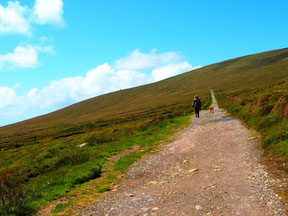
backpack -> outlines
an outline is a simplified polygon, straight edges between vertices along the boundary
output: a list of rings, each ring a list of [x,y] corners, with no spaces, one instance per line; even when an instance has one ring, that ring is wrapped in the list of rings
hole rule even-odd
[[[198,108],[202,107],[201,106],[201,100],[199,98],[195,98],[193,103],[193,107]]]

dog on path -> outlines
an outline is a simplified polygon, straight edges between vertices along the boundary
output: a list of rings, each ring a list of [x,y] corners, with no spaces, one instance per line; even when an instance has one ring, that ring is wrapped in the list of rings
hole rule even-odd
[[[214,110],[213,106],[209,106],[209,113],[214,114]]]

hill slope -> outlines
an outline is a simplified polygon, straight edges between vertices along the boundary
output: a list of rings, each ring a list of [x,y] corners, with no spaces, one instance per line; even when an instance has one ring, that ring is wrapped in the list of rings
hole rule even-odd
[[[282,49],[238,58],[211,65],[170,78],[156,83],[119,91],[96,97],[73,105],[49,114],[0,128],[0,202],[9,192],[12,200],[4,202],[9,206],[0,206],[0,210],[7,207],[18,206],[21,210],[26,209],[25,203],[35,203],[36,209],[43,205],[64,195],[78,185],[100,176],[109,158],[122,151],[136,146],[137,151],[120,158],[115,164],[112,175],[107,181],[113,181],[115,172],[124,172],[131,163],[145,153],[154,149],[156,143],[165,139],[181,126],[189,122],[189,115],[192,111],[191,103],[195,94],[199,95],[203,102],[205,108],[210,103],[209,90],[213,89],[221,105],[263,133],[268,138],[264,140],[265,146],[275,145],[281,148],[274,148],[281,156],[288,154],[287,141],[287,127],[283,127],[287,122],[287,114],[280,115],[288,110],[287,96],[288,66],[288,49]],[[29,192],[19,193],[22,189],[42,192],[36,196],[32,195],[29,202],[20,196]],[[273,134],[269,132],[271,125],[275,126]],[[85,142],[86,147],[82,148],[78,146]],[[98,190],[109,190],[109,186]],[[277,96],[273,98],[273,91]],[[20,203],[14,200],[23,200]],[[273,100],[269,100],[272,96]]]

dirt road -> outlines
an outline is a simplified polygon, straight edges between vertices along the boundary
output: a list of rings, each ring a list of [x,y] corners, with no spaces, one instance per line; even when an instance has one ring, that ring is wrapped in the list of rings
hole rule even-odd
[[[213,94],[213,104],[216,114],[210,114],[206,111],[201,111],[199,119],[193,118],[193,124],[175,137],[171,143],[161,145],[159,152],[144,157],[131,168],[126,178],[122,180],[119,188],[107,193],[95,204],[78,213],[82,215],[163,215],[223,215],[228,216],[237,215],[246,216],[285,215],[286,205],[282,202],[282,198],[275,193],[275,188],[281,189],[285,179],[274,179],[266,172],[265,165],[261,164],[261,152],[258,148],[259,138],[253,131],[249,130],[238,121],[228,116],[220,110]]]

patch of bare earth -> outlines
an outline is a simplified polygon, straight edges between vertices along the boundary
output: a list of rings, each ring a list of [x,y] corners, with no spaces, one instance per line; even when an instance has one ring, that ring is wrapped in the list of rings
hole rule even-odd
[[[238,121],[224,114],[218,107],[214,97],[215,114],[210,114],[206,111],[202,111],[199,119],[194,118],[193,125],[183,131],[173,142],[160,146],[160,151],[145,157],[136,163],[129,171],[127,177],[121,181],[120,187],[104,194],[96,203],[83,210],[75,211],[75,215],[147,215],[225,215],[229,216],[236,215],[246,216],[287,215],[285,203],[281,197],[274,192],[285,186],[286,177],[276,179],[269,174],[266,167],[261,161],[261,151],[258,147],[259,137],[253,136],[254,132],[249,130]]]

